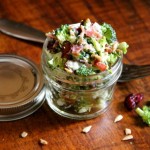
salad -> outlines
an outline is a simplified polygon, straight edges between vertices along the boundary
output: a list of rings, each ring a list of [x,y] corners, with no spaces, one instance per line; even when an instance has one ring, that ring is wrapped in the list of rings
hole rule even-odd
[[[86,76],[95,74],[108,70],[110,70],[117,60],[122,54],[126,54],[128,46],[127,42],[123,42],[119,43],[117,40],[116,33],[114,29],[110,25],[106,23],[100,24],[91,22],[89,18],[85,20],[81,21],[81,23],[69,25],[67,24],[63,25],[55,30],[46,34],[50,39],[50,41],[48,45],[48,49],[50,56],[50,58],[47,63],[51,69],[54,69],[59,68],[69,73],[81,76]]]
[[[77,119],[82,115],[82,117],[89,118],[93,117],[103,111],[107,107],[111,100],[113,95],[115,84],[120,75],[122,68],[122,55],[126,54],[128,46],[127,42],[118,42],[115,31],[110,25],[106,23],[100,24],[96,23],[92,23],[89,19],[87,19],[80,22],[80,23],[68,25],[68,24],[63,25],[55,30],[46,34],[47,38],[44,44],[42,58],[43,62],[42,66],[45,74],[46,83],[47,87],[47,97],[49,105],[54,111],[63,116],[72,118]],[[77,115],[78,117],[73,116]]]

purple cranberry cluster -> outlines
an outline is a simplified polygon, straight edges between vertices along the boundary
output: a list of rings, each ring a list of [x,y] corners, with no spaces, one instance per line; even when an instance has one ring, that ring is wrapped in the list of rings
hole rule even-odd
[[[142,102],[142,100],[144,96],[144,95],[140,93],[135,94],[131,93],[133,94],[129,94],[125,99],[124,104],[127,109],[130,110],[134,109],[141,100]]]

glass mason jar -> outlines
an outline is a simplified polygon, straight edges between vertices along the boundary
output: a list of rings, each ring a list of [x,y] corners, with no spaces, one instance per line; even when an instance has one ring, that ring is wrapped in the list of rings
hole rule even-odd
[[[70,74],[60,69],[53,69],[49,68],[48,64],[47,64],[49,56],[48,55],[47,47],[50,39],[48,38],[47,38],[44,43],[43,47],[42,56],[42,68],[44,73],[45,79],[46,93],[46,97],[48,104],[52,110],[53,110],[60,115],[69,118],[73,119],[80,120],[90,119],[96,117],[106,110],[106,109],[112,100],[115,85],[122,71],[122,57],[119,58],[115,64],[111,69],[112,70],[102,72],[95,75],[85,76],[80,76],[72,74]]]

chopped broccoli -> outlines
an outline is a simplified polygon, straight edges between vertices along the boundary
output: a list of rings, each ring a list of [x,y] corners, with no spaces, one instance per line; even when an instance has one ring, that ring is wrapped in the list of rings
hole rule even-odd
[[[142,109],[138,107],[135,109],[136,113],[142,118],[143,122],[144,122],[150,126],[150,107],[146,106],[142,106],[144,107]]]
[[[60,42],[60,43],[64,43],[62,42],[66,41],[67,37],[68,39],[69,33],[69,27],[66,23],[65,25],[61,25],[61,27],[57,29],[56,28],[55,34],[58,39]]]
[[[91,38],[91,41],[93,45],[97,52],[99,52],[103,51],[103,47],[102,46],[95,38]]]
[[[61,57],[62,53],[60,52],[55,54],[51,54],[51,56],[49,58],[48,65],[53,69],[55,69],[57,67],[63,68],[64,63],[64,59],[62,58]]]
[[[106,38],[106,40],[109,42],[107,43],[111,43],[117,40],[116,33],[114,29],[113,30],[112,26],[106,23],[103,23],[101,26],[102,33],[103,33]]]
[[[94,74],[94,72],[92,68],[88,68],[84,65],[83,65],[77,70],[76,71],[77,75],[79,75],[86,76]]]
[[[76,41],[76,36],[73,31],[72,32],[69,28],[69,25],[65,24],[66,25],[61,25],[61,27],[56,30],[55,33],[54,33],[61,44],[66,41],[70,41],[68,42],[73,43]],[[73,34],[70,33],[71,31],[72,33]]]
[[[80,54],[79,58],[82,59],[86,57],[86,52],[85,51],[81,51]]]
[[[118,55],[114,53],[111,53],[108,57],[107,61],[109,62],[110,66],[111,66],[115,63],[118,58]]]
[[[130,46],[125,42],[121,42],[118,47],[118,48],[122,50],[125,55],[127,52],[127,48]]]

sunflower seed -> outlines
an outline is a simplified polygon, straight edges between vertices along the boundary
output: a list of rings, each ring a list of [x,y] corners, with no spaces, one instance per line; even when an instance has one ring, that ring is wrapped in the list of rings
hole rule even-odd
[[[123,116],[122,115],[118,115],[115,119],[114,122],[117,122],[122,120],[123,118]]]
[[[42,139],[41,138],[39,142],[41,143],[39,144],[45,145],[49,144],[48,143],[46,140]]]
[[[130,135],[131,133],[131,129],[127,128],[125,128],[125,133],[126,135]]]
[[[23,138],[27,137],[28,133],[24,131],[24,132],[21,133],[21,137]]]
[[[122,139],[123,141],[133,139],[133,135],[127,135]]]
[[[92,126],[90,125],[91,126],[84,127],[82,131],[84,133],[88,133],[90,131]]]

